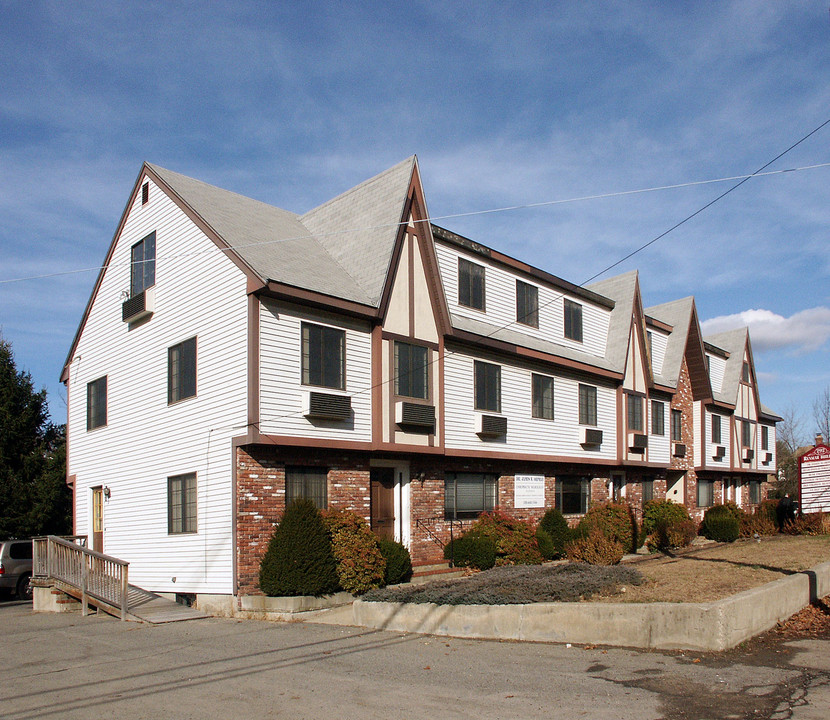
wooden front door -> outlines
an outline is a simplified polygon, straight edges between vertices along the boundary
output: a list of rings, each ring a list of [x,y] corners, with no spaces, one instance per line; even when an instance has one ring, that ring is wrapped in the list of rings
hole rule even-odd
[[[394,523],[395,519],[394,504],[394,468],[372,468],[370,472],[371,496],[371,530],[380,537],[394,540]]]
[[[103,488],[99,486],[92,489],[92,549],[99,552],[103,552]]]

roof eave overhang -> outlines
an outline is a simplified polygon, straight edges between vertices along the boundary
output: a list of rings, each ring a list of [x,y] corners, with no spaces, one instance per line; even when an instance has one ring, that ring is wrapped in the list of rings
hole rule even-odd
[[[265,287],[253,289],[253,293],[257,296],[289,301],[299,304],[339,313],[366,320],[374,320],[378,318],[378,308],[353,301],[348,300],[268,279]]]
[[[617,381],[623,378],[622,373],[602,368],[582,362],[508,342],[457,329],[453,329],[446,339],[466,345],[504,353],[524,359],[535,360],[554,364],[561,367]]]

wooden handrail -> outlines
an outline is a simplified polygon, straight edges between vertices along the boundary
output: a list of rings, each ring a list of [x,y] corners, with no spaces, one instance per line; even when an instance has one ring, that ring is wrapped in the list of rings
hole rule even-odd
[[[40,578],[57,580],[80,591],[83,615],[87,613],[88,599],[98,600],[120,609],[122,620],[126,620],[128,608],[128,562],[84,547],[73,541],[57,536],[33,538],[33,575]],[[73,536],[73,539],[85,539],[85,536]]]

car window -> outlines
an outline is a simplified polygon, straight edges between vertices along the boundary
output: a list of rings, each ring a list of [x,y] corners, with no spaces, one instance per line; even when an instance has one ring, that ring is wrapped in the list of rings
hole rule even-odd
[[[10,545],[9,552],[9,557],[16,560],[27,559],[32,559],[33,556],[32,545],[31,541],[26,543],[14,543]]]

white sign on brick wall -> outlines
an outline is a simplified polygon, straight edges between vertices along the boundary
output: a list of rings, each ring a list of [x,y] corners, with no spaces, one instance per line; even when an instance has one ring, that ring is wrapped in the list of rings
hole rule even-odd
[[[516,475],[514,478],[514,507],[517,509],[540,508],[545,507],[545,476],[541,475]]]

